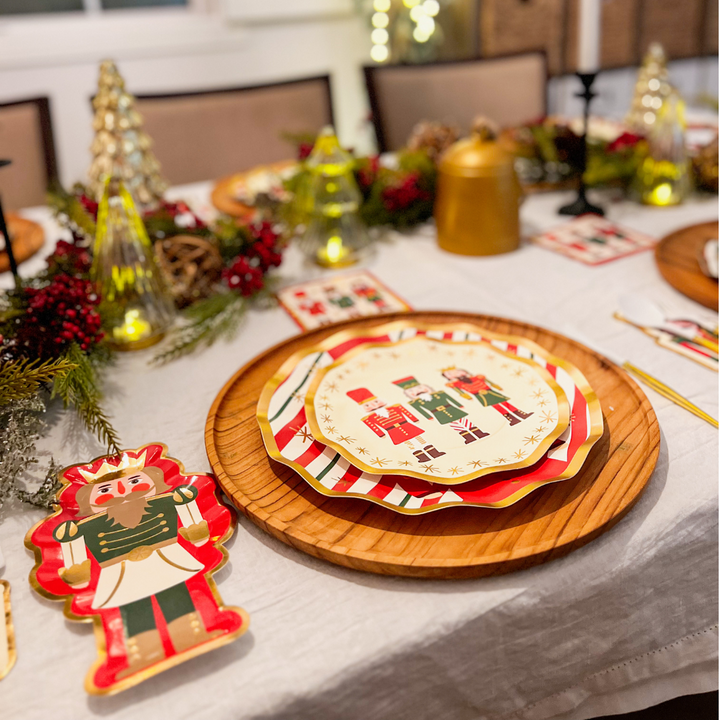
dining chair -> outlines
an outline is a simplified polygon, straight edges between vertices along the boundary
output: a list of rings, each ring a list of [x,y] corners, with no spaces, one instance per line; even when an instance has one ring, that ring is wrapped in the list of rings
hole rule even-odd
[[[269,163],[293,157],[293,148],[283,136],[287,133],[316,133],[325,125],[333,122],[330,80],[328,75],[257,86],[173,94],[137,96],[137,108],[144,119],[144,128],[153,141],[153,150],[161,165],[162,174],[174,185],[216,178],[248,169],[258,164]]]
[[[4,103],[0,103],[0,159],[10,159],[12,164],[0,169],[0,196],[5,209],[16,210],[21,208],[46,204],[47,189],[58,178],[57,166],[51,120],[49,100],[46,96],[30,99]]]
[[[404,146],[414,126],[421,120],[441,121],[456,124],[463,133],[469,132],[474,116],[484,115],[502,126],[515,125],[546,115],[547,62],[544,52],[532,52],[501,57],[441,62],[417,65],[377,65],[364,68],[366,83],[378,145],[381,152],[394,151]]]

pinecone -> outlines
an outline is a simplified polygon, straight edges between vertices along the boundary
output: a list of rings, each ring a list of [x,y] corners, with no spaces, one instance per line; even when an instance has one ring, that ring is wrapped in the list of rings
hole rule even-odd
[[[444,151],[448,149],[459,138],[459,131],[457,127],[440,122],[424,120],[415,125],[408,139],[407,148],[413,151],[425,150],[433,161],[437,162]]]

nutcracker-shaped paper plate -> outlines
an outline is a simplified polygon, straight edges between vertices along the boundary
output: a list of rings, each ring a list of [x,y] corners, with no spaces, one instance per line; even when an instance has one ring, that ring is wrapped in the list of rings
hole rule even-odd
[[[232,534],[235,521],[229,509],[218,500],[216,482],[206,474],[186,474],[178,461],[166,456],[167,448],[159,442],[63,469],[60,478],[62,485],[56,496],[55,512],[30,530],[24,542],[35,554],[36,562],[29,579],[33,588],[47,599],[64,600],[64,614],[71,620],[93,622],[99,658],[86,675],[85,687],[90,694],[111,694],[130,687],[159,672],[236,639],[248,629],[249,617],[241,608],[224,606],[211,575],[228,561],[223,544]]]
[[[258,418],[268,455],[296,470],[316,490],[326,496],[362,498],[404,514],[420,514],[455,506],[506,507],[545,484],[569,479],[577,473],[603,431],[602,412],[595,393],[577,368],[524,338],[498,335],[473,325],[422,325],[401,321],[362,331],[344,331],[288,359],[263,390],[258,406]],[[386,471],[393,456],[401,467],[421,468],[422,475]],[[385,454],[369,455],[370,440]],[[569,414],[557,420],[564,401],[569,404]],[[447,471],[441,482],[433,476],[438,469]],[[322,385],[331,370],[341,375]],[[369,385],[380,378],[382,394]],[[539,454],[534,448],[549,436],[544,449]],[[342,413],[335,414],[337,399],[342,397]],[[345,357],[358,363],[343,370]],[[415,345],[416,349],[405,355],[402,348]],[[363,383],[355,382],[372,366]],[[357,442],[364,427],[363,436],[369,443]],[[390,453],[399,447],[403,455]]]

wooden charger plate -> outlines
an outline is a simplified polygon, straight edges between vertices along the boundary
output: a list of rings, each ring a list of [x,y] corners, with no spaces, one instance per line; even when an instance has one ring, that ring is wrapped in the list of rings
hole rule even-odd
[[[20,264],[35,254],[44,245],[44,231],[39,224],[9,212],[6,216],[6,221],[12,240],[12,245],[16,262]],[[0,235],[0,273],[10,270],[9,256],[5,250],[4,238]]]
[[[538,564],[564,555],[594,539],[617,523],[637,501],[652,473],[659,454],[660,435],[657,419],[645,395],[623,370],[577,342],[530,324],[487,316],[444,312],[410,312],[363,318],[313,330],[287,340],[261,354],[236,373],[217,396],[208,415],[205,437],[209,460],[222,488],[240,511],[269,534],[306,553],[343,566],[379,574],[434,578],[462,578],[501,574]],[[263,386],[289,356],[343,329],[381,325],[399,319],[430,323],[474,322],[494,332],[525,336],[553,354],[571,361],[583,372],[599,397],[606,427],[577,477],[541,488],[510,507],[499,509],[454,507],[419,516],[405,516],[360,499],[324,497],[315,491],[293,470],[268,458],[254,412]]]
[[[655,257],[660,272],[667,282],[684,295],[711,309],[718,310],[718,282],[704,274],[701,268],[700,260],[706,240],[718,239],[718,221],[712,221],[684,228],[672,233],[661,240],[656,249]]]

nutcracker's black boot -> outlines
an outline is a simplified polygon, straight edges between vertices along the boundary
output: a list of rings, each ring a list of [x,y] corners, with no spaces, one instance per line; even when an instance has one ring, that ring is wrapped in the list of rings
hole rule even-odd
[[[526,413],[517,409],[513,411],[515,415],[521,419],[526,419],[533,415],[535,413],[529,412],[531,413]]]
[[[488,436],[490,434],[485,432],[484,432],[478,428],[474,426],[473,426],[470,431],[472,433],[477,437],[475,438],[481,439]]]
[[[427,455],[421,450],[418,450],[413,452],[413,454],[420,463],[425,463],[430,462],[431,458]]]
[[[503,413],[503,415],[508,421],[510,426],[512,426],[517,424],[521,421],[519,419],[513,416],[508,413]]]
[[[428,445],[423,448],[432,458],[437,458],[442,456],[447,453],[437,450],[433,445]]]

